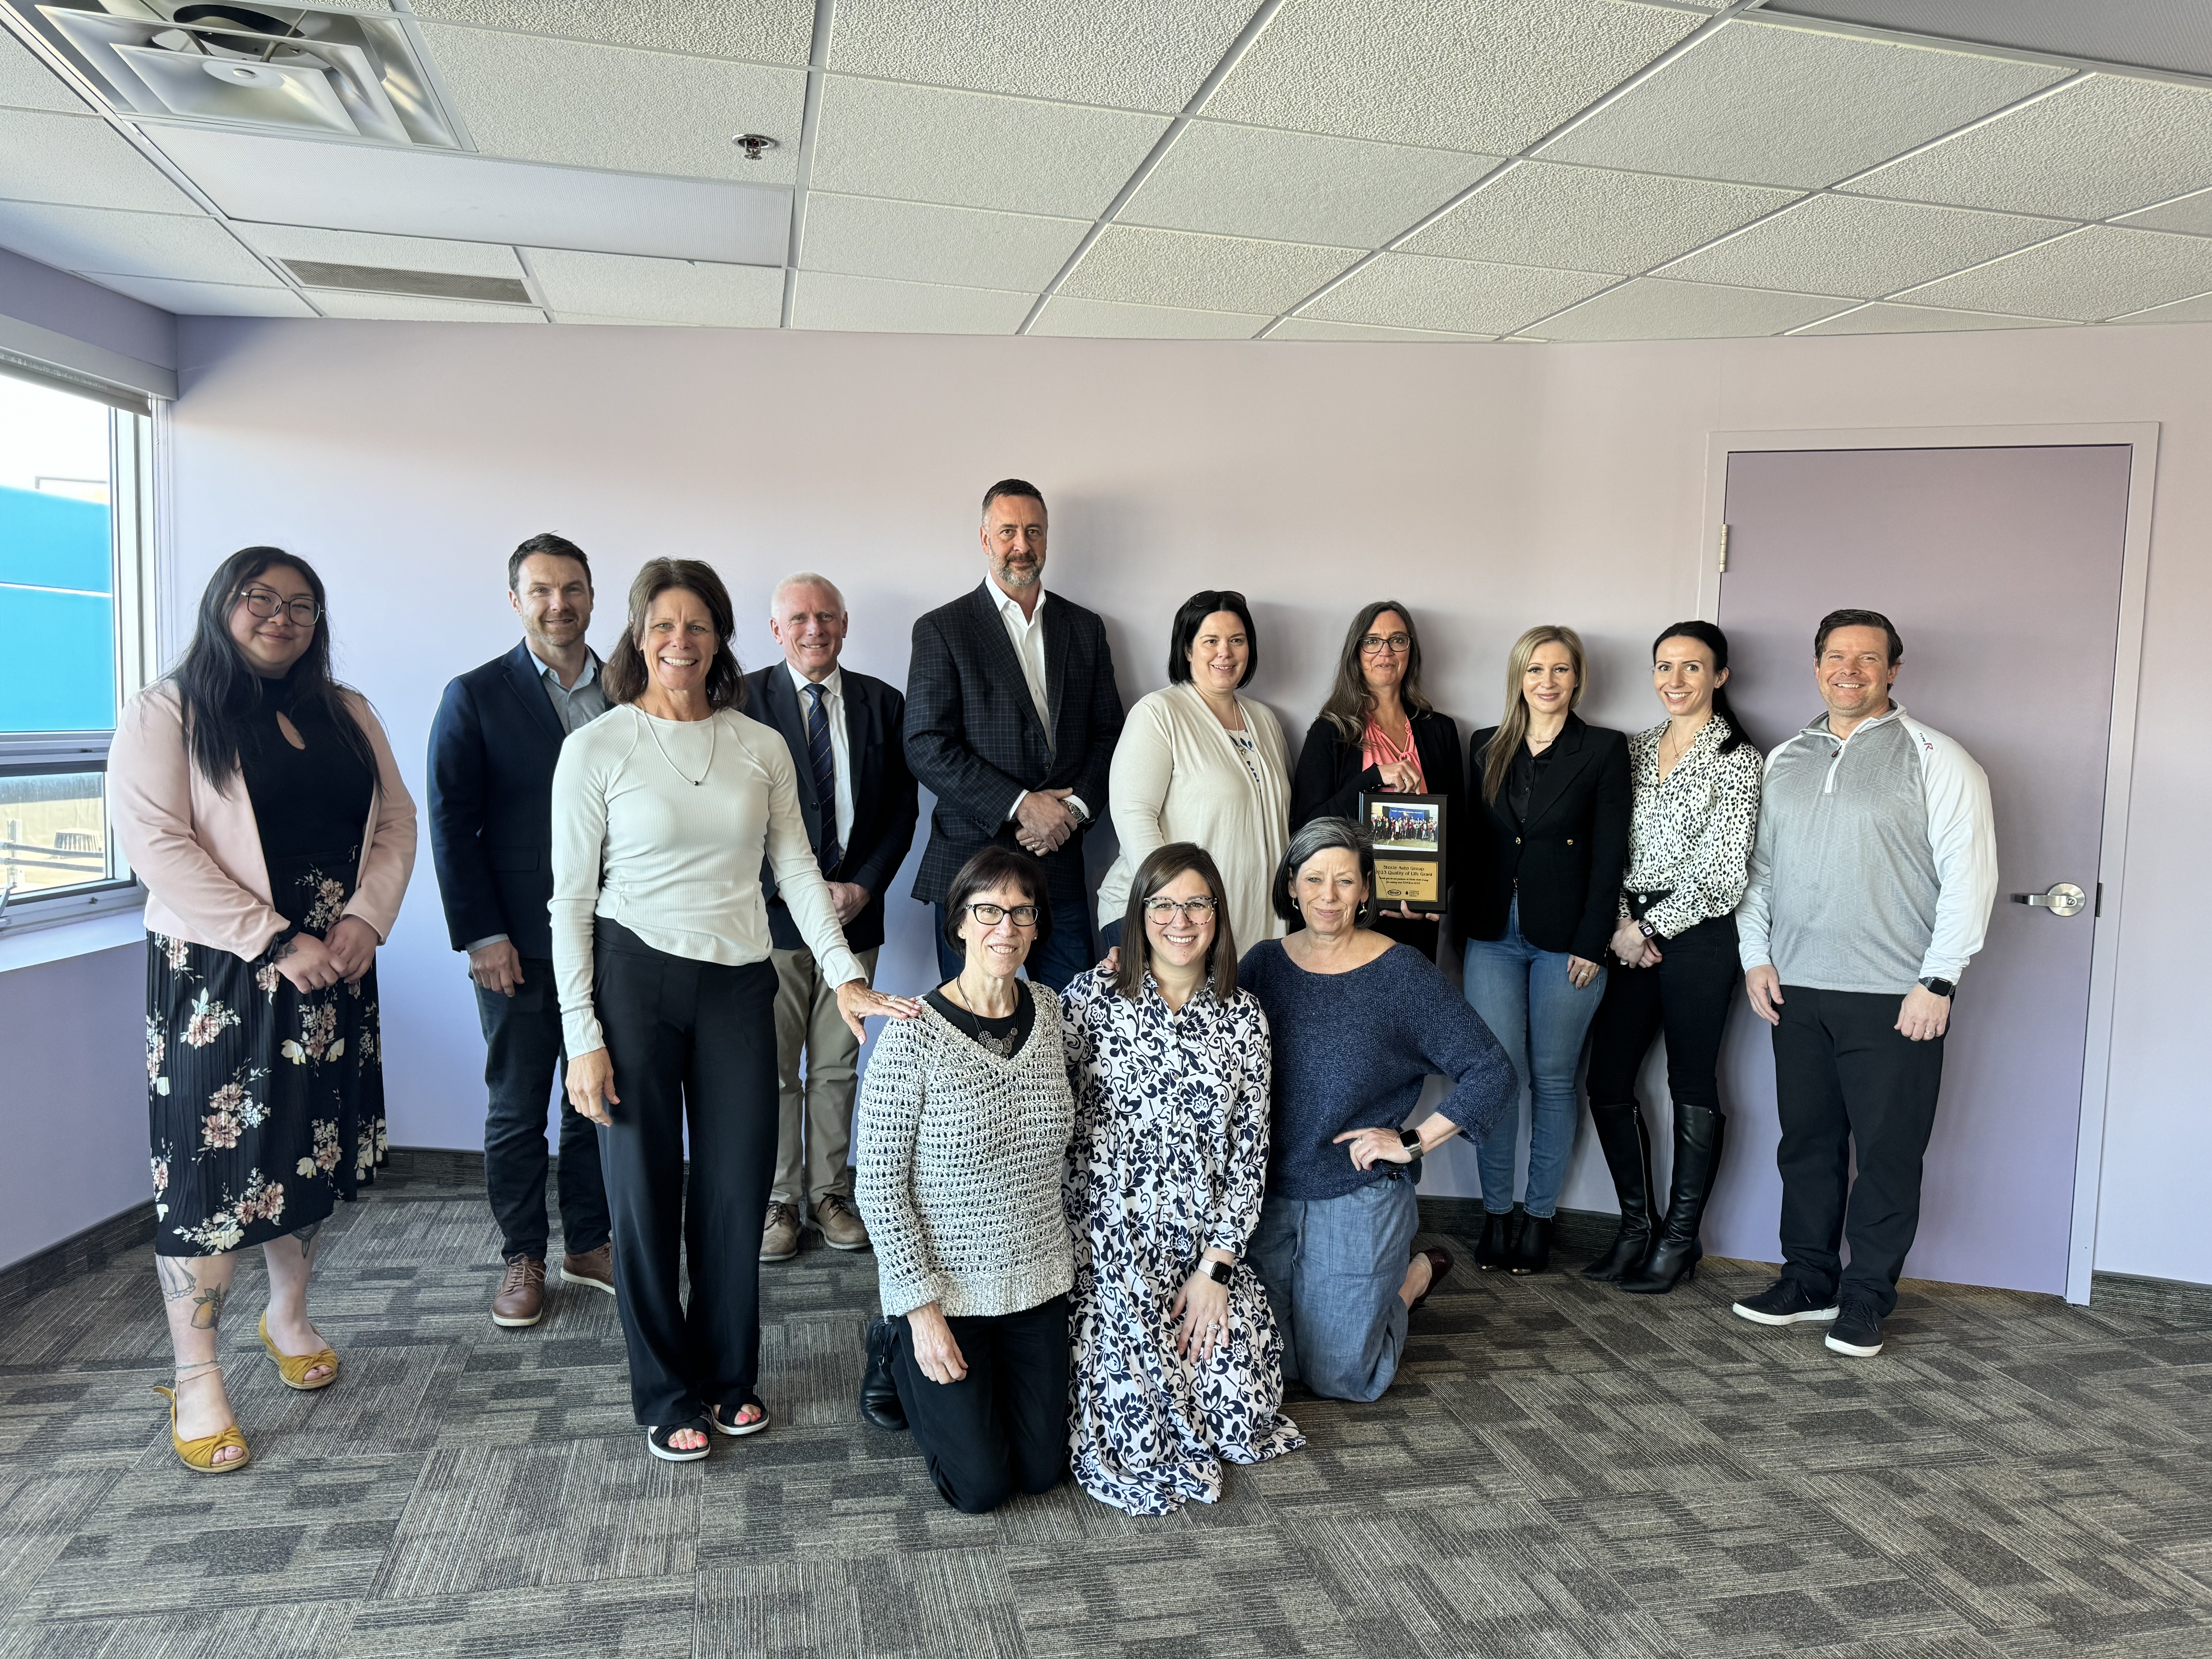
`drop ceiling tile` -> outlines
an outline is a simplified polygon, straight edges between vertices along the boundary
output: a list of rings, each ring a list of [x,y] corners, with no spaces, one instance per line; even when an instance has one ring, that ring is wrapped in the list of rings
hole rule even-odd
[[[818,271],[801,271],[796,279],[793,325],[800,328],[865,332],[927,332],[1012,335],[1034,304],[1034,295],[881,280]]]
[[[1074,298],[1060,293],[1047,301],[1029,332],[1036,336],[1172,339],[1250,339],[1272,319],[1270,314],[1238,313]]]
[[[157,167],[100,119],[85,116],[0,108],[0,198],[171,214],[198,214],[200,208]]]
[[[805,71],[437,24],[422,26],[431,54],[480,151],[511,158],[682,177],[733,179],[753,184],[788,184],[793,177],[806,88]],[[781,141],[761,161],[747,161],[730,141],[733,133],[763,132]]]
[[[1760,337],[1778,334],[1846,308],[1850,301],[1841,298],[1687,283],[1647,277],[1632,281],[1547,320],[1528,331],[1534,337],[1551,341],[1613,341]]]
[[[1116,216],[1118,222],[1283,240],[1373,248],[1391,239],[1481,177],[1498,158],[1204,121],[1188,124],[1164,157]]]
[[[2106,319],[2212,289],[2212,240],[2106,226],[2093,226],[1895,296],[1914,303],[2086,321]]]
[[[1655,74],[1542,149],[1544,158],[1695,177],[1806,187],[1830,185],[2065,77],[2063,70],[1767,24],[1731,21],[1722,24]]]
[[[2125,216],[2118,222],[2131,227],[2212,236],[2212,190],[2204,190]]]
[[[1091,226],[1089,220],[1041,216],[835,194],[817,190],[809,193],[800,264],[806,269],[947,285],[982,287],[1036,293],[1053,280]]]
[[[2212,176],[2212,90],[2100,75],[2088,76],[2034,102],[1853,180],[1850,188],[1864,193],[2085,219],[2102,219],[2203,187]]]
[[[1818,195],[1660,269],[1656,274],[1676,279],[1800,292],[1839,293],[1872,300],[2060,234],[2073,228],[2069,222],[1838,195]]]
[[[784,276],[781,269],[532,248],[525,252],[539,296],[554,310],[715,326],[773,328],[780,325]]]
[[[1115,223],[1105,228],[1059,290],[1073,297],[1210,311],[1253,313],[1272,317],[1291,307],[1361,257],[1358,250],[1149,229]]]
[[[1310,317],[1294,317],[1283,319],[1267,337],[1273,339],[1330,341],[1470,342],[1492,340],[1494,336],[1378,326],[1325,320]]]
[[[44,61],[3,28],[0,28],[0,106],[89,115],[90,107]]]
[[[230,284],[106,275],[88,279],[175,314],[309,318],[316,314],[297,293],[288,288],[251,287]]]
[[[2212,292],[2114,319],[2114,322],[2130,324],[2212,322]]]
[[[545,313],[533,307],[317,289],[305,291],[320,313],[331,319],[408,321],[544,324]]]
[[[1788,204],[1796,194],[1788,190],[1524,161],[1487,180],[1464,203],[1406,242],[1401,251],[1486,261],[1635,275]]]
[[[771,64],[802,65],[808,60],[815,7],[811,0],[749,0],[744,4],[715,3],[714,0],[622,0],[619,4],[578,5],[572,0],[415,0],[410,9],[420,17],[537,34],[574,38],[693,55],[741,58]]]
[[[836,192],[1095,220],[1170,125],[1164,117],[831,76],[825,82],[811,177],[811,187]]]
[[[512,247],[505,245],[321,229],[308,227],[234,222],[235,233],[258,252],[280,258],[447,274],[521,278],[524,273]]]
[[[838,0],[830,50],[832,70],[890,80],[1168,113],[1181,111],[1240,32],[1253,10],[1253,0],[1122,0],[1111,7],[1071,0]]]
[[[0,244],[52,266],[73,271],[278,287],[283,282],[214,219],[0,201]]]
[[[1392,327],[1494,335],[1508,333],[1601,289],[1616,280],[1608,275],[1388,252],[1381,256],[1333,289],[1300,314],[1316,318]]]
[[[1677,42],[1703,21],[1691,12],[1598,0],[1288,0],[1205,106],[1208,117],[1275,127],[1474,152],[1509,155],[1523,148]]]
[[[2058,319],[2004,315],[1959,309],[1875,302],[1795,331],[1797,335],[1817,335],[1931,332],[2075,326]]]

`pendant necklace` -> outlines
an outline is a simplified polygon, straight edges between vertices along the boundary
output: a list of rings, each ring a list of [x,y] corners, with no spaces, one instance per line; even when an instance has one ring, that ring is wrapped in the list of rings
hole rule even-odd
[[[714,753],[719,723],[711,714],[708,718],[709,735],[709,750],[705,769],[700,777],[693,778],[678,768],[669,756],[658,733],[657,720],[647,714],[648,729],[664,760],[678,775],[696,787],[702,786],[710,774]]]

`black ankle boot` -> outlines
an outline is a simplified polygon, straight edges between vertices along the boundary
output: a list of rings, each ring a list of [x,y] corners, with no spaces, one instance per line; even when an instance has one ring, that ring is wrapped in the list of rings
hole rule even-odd
[[[1510,1273],[1516,1276],[1528,1276],[1547,1272],[1554,1221],[1553,1218],[1537,1218],[1524,1214],[1509,1265]]]
[[[1640,1267],[1650,1249],[1653,1230],[1650,1200],[1651,1177],[1649,1134],[1638,1104],[1633,1101],[1622,1104],[1591,1104],[1592,1119],[1617,1190],[1621,1221],[1609,1251],[1583,1269],[1582,1278],[1595,1282],[1615,1282]]]
[[[891,1355],[897,1332],[896,1321],[878,1316],[869,1322],[866,1340],[866,1363],[860,1394],[860,1411],[864,1420],[878,1428],[891,1431],[904,1431],[908,1425],[891,1371]]]
[[[1642,1267],[1620,1281],[1619,1289],[1632,1294],[1665,1294],[1692,1276],[1703,1253],[1699,1237],[1703,1213],[1717,1174],[1725,1133],[1725,1115],[1712,1109],[1677,1103],[1674,1109],[1674,1163],[1668,1212]]]
[[[1479,1239],[1474,1259],[1479,1269],[1486,1272],[1504,1269],[1510,1265],[1515,1221],[1517,1212],[1501,1213],[1486,1211],[1484,1225]]]

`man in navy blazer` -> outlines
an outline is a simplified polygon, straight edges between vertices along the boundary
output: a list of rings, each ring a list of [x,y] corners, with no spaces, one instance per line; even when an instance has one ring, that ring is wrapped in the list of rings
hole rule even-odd
[[[781,732],[793,756],[800,811],[849,946],[872,979],[884,934],[884,894],[912,844],[919,799],[904,754],[905,698],[895,687],[838,664],[850,621],[842,593],[828,579],[808,571],[784,578],[771,595],[770,625],[785,659],[747,676],[746,713]],[[859,1047],[764,862],[762,875],[778,983],[775,1012],[781,1087],[778,1154],[760,1259],[782,1261],[797,1254],[802,1196],[811,1224],[832,1249],[866,1249],[868,1232],[852,1200],[854,1173],[848,1161]]]
[[[522,643],[448,684],[431,731],[428,769],[430,843],[453,947],[467,952],[487,1048],[486,1182],[507,1267],[491,1309],[495,1325],[532,1326],[543,1316],[548,1243],[546,1115],[556,1063],[566,1061],[548,911],[552,890],[550,792],[556,763],[566,735],[607,710],[599,659],[585,641],[593,602],[588,563],[583,551],[562,538],[545,533],[526,540],[508,559],[509,599],[525,629]],[[560,1112],[559,1200],[564,1244],[563,1279],[614,1293],[609,1215],[595,1127],[565,1105]]]
[[[908,672],[908,758],[917,779],[936,794],[930,833],[913,896],[933,906],[939,969],[948,981],[959,973],[963,959],[946,941],[943,900],[957,870],[985,844],[1018,846],[1041,858],[1047,875],[1051,926],[1027,959],[1030,976],[1058,991],[1091,963],[1091,907],[1081,846],[1085,831],[1107,807],[1109,762],[1124,720],[1103,620],[1094,612],[1043,590],[1048,514],[1039,489],[1021,479],[996,483],[985,495],[981,533],[988,571],[980,587],[916,620]]]

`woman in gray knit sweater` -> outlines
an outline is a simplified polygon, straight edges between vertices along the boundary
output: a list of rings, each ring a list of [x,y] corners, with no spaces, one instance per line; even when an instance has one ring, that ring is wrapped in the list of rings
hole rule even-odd
[[[921,1018],[890,1024],[878,1038],[860,1091],[856,1137],[856,1200],[874,1241],[884,1317],[871,1327],[861,1408],[872,1422],[911,1428],[937,1490],[963,1512],[985,1513],[1015,1493],[1048,1491],[1066,1470],[1073,1244],[1060,1201],[1060,1174],[1074,1120],[1057,996],[1015,975],[1050,923],[1043,869],[1028,855],[995,845],[981,850],[954,878],[945,901],[947,940],[965,953],[962,972],[927,997]]]

